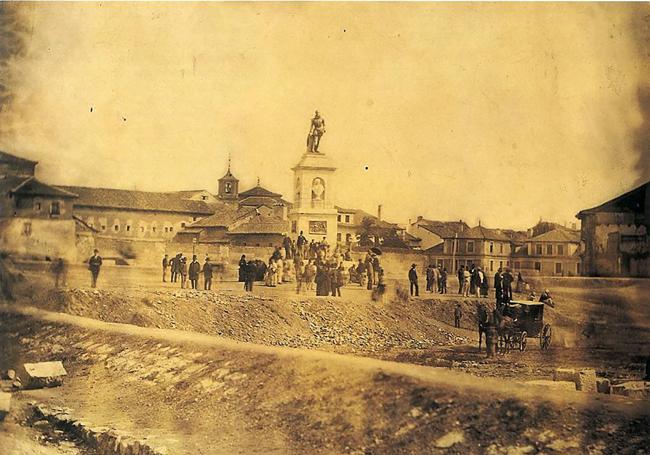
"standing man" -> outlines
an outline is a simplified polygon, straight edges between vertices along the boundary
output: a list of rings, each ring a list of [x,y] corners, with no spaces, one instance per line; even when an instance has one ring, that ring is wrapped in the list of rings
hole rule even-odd
[[[459,283],[459,289],[458,293],[461,295],[463,294],[463,290],[464,272],[464,265],[461,265],[459,269],[457,274]]]
[[[89,267],[91,274],[91,287],[96,288],[98,276],[102,265],[102,259],[99,255],[99,250],[95,249],[93,254],[88,261]]]
[[[300,233],[298,237],[296,242],[298,251],[299,251],[302,257],[306,257],[306,253],[305,249],[307,242],[307,238],[303,235],[303,231],[300,231]]]
[[[503,301],[507,304],[509,304],[513,297],[512,290],[512,284],[514,281],[514,277],[511,272],[509,268],[506,268],[504,273],[502,277],[503,295]]]
[[[462,311],[461,307],[459,303],[457,303],[454,312],[454,325],[456,328],[460,328],[460,323],[462,316]]]
[[[498,310],[503,300],[502,279],[502,269],[499,267],[494,277],[494,284],[495,292],[496,306]]]
[[[437,266],[437,265],[434,264],[432,268],[432,279],[431,288],[432,286],[431,292],[439,292],[440,284],[440,271]]]
[[[162,260],[162,281],[165,282],[166,282],[166,280],[167,270],[170,264],[169,263],[168,256],[169,255],[165,254],[163,259]]]
[[[286,259],[290,259],[292,258],[292,254],[291,247],[292,246],[291,242],[291,238],[286,234],[283,241],[283,245],[285,252],[285,257]]]
[[[201,270],[201,266],[197,260],[197,256],[193,255],[192,261],[189,266],[189,270],[188,271],[192,289],[196,290],[198,286],[198,282],[199,276]]]
[[[469,273],[469,268],[465,269],[463,269],[463,289],[462,287],[463,293],[463,297],[469,297],[469,288],[470,280],[472,279],[472,275],[473,274]]]
[[[206,257],[205,260],[202,271],[204,275],[204,290],[211,290],[213,270],[210,261],[209,257]]]
[[[440,293],[442,294],[446,294],[447,292],[447,269],[443,268],[440,279]]]
[[[433,272],[431,264],[429,264],[425,272],[426,280],[426,290],[427,292],[431,292],[432,288],[433,274]]]
[[[179,267],[179,272],[181,280],[181,288],[185,290],[188,273],[188,270],[186,257],[182,257],[180,258]]]
[[[418,275],[417,277],[416,265],[417,264],[413,263],[410,269],[408,274],[410,285],[410,295],[413,296],[419,296]]]

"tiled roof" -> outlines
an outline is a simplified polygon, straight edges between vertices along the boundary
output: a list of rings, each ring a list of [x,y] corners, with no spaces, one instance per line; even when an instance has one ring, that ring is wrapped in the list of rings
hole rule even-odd
[[[425,221],[419,225],[422,228],[443,238],[453,237],[455,233],[459,233],[465,230],[469,229],[469,227],[465,222],[459,221],[439,221],[422,219],[420,222]]]
[[[517,231],[509,229],[505,229],[501,230],[502,233],[509,237],[512,242],[520,244],[524,242],[528,239],[527,234],[525,231]]]
[[[228,234],[286,234],[289,230],[289,222],[276,216],[270,215],[254,214],[244,222],[228,230]]]
[[[246,208],[238,209],[232,206],[224,204],[223,207],[212,215],[197,221],[188,226],[188,228],[223,227],[227,227],[236,220],[241,217],[249,214],[255,210],[252,208]]]
[[[239,200],[239,204],[243,206],[253,206],[255,207],[265,205],[270,207],[283,205],[282,199],[278,198],[265,197],[257,196],[250,196]]]
[[[243,192],[240,192],[239,195],[240,199],[252,196],[268,197],[273,198],[281,198],[282,194],[274,193],[264,188],[259,185],[255,186],[255,187]]]
[[[8,175],[0,178],[0,193],[6,194],[13,190],[23,183],[30,179],[30,177],[25,177]]]
[[[61,189],[77,194],[79,198],[74,202],[74,206],[82,206],[131,210],[156,211],[209,215],[215,212],[203,201],[187,200],[181,192],[152,192],[116,189],[69,186],[57,186]]]
[[[15,188],[14,188],[12,192],[19,195],[38,196],[49,196],[63,198],[76,198],[77,196],[75,193],[64,190],[60,188],[54,187],[41,182],[34,178],[28,178],[28,179]]]
[[[593,208],[582,210],[575,216],[579,218],[586,214],[602,212],[629,212],[640,213],[644,212],[647,204],[646,197],[650,197],[647,193],[650,193],[650,180],[644,184],[634,189],[600,205]]]
[[[37,164],[37,161],[34,161],[13,155],[3,151],[0,151],[0,162],[18,163],[22,163]]]
[[[580,243],[580,232],[566,229],[554,229],[554,230],[547,232],[535,237],[528,240],[538,242],[563,242]]]
[[[457,238],[464,239],[482,239],[489,240],[506,241],[510,241],[510,238],[496,229],[491,229],[481,226],[476,226],[458,233]]]

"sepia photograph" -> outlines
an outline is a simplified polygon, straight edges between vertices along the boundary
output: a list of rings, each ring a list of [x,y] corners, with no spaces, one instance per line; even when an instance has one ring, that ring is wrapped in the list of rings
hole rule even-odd
[[[650,455],[650,2],[448,2],[0,1],[0,455],[430,455]]]

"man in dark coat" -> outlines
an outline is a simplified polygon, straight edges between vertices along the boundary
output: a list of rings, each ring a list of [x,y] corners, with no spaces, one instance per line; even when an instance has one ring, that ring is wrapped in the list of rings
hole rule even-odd
[[[204,276],[204,290],[211,290],[212,279],[213,271],[212,266],[210,263],[209,257],[206,257],[205,260],[202,271]]]
[[[503,269],[499,268],[496,273],[494,277],[494,281],[495,295],[497,307],[498,309],[503,300],[503,289],[502,284],[503,280],[502,275],[502,270]]]
[[[170,264],[169,263],[168,256],[169,255],[165,254],[163,259],[162,260],[162,281],[165,282],[166,282],[166,280],[167,270]]]
[[[410,269],[408,274],[410,285],[410,295],[413,296],[419,296],[418,276],[417,273],[416,269],[416,265],[417,264],[413,263]]]
[[[258,271],[255,262],[251,260],[247,262],[245,270],[246,271],[245,276],[245,285],[244,289],[248,292],[253,292],[253,285],[257,277]]]
[[[292,257],[292,253],[291,249],[292,245],[291,239],[287,234],[284,238],[283,242],[283,246],[285,250],[285,258],[287,259],[291,259]]]
[[[97,283],[98,276],[102,265],[102,259],[99,255],[99,250],[95,249],[93,254],[88,261],[89,267],[91,274],[91,285],[94,289],[96,287]]]
[[[514,281],[514,277],[511,272],[509,268],[506,269],[502,276],[503,300],[505,303],[509,304],[513,297],[512,290],[512,284]]]
[[[300,253],[302,257],[306,257],[306,253],[305,248],[307,244],[307,240],[305,236],[303,234],[303,230],[302,232],[301,230],[296,242],[297,246],[297,249]]]
[[[247,266],[246,256],[242,255],[239,261],[239,277],[238,281],[241,282],[246,282]]]
[[[458,293],[462,295],[463,293],[464,270],[464,269],[464,265],[461,265],[457,272],[459,284],[459,289]]]
[[[197,256],[193,255],[191,264],[189,264],[188,273],[191,284],[192,289],[196,290],[198,286],[198,281],[201,269],[199,262],[197,260]]]

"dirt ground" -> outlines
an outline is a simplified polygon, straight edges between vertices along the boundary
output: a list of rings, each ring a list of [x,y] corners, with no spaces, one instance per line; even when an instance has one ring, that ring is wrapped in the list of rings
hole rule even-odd
[[[114,427],[146,439],[169,453],[189,454],[264,453],[356,453],[361,454],[426,453],[582,453],[587,447],[591,453],[643,453],[650,437],[644,430],[650,423],[643,406],[613,397],[586,397],[578,392],[556,392],[547,397],[548,391],[495,380],[468,381],[469,376],[440,369],[410,366],[322,352],[245,344],[237,345],[219,338],[189,337],[182,331],[173,332],[129,326],[118,327],[86,320],[67,321],[68,316],[54,316],[42,321],[37,313],[36,319],[6,314],[0,327],[3,344],[10,338],[20,340],[2,361],[28,357],[32,360],[49,358],[52,341],[61,347],[59,354],[70,372],[63,388],[21,392],[22,399],[67,406],[78,412],[89,425]],[[444,447],[445,438],[458,440],[452,447]]]
[[[552,349],[543,352],[533,338],[525,352],[513,352],[489,361],[477,350],[476,308],[483,300],[425,294],[413,300],[396,297],[395,289],[403,283],[390,282],[387,297],[378,302],[371,301],[368,292],[355,286],[344,287],[342,298],[296,295],[293,283],[272,289],[257,285],[254,294],[244,294],[238,282],[217,282],[212,292],[181,290],[177,284],[162,283],[155,270],[105,267],[98,290],[88,288],[86,269],[72,268],[64,289],[53,290],[51,275],[33,270],[23,270],[24,277],[7,308],[27,311],[27,315],[4,313],[0,319],[0,371],[23,361],[61,359],[71,375],[62,388],[13,394],[23,404],[30,400],[68,406],[92,424],[125,430],[168,449],[168,453],[510,453],[643,453],[649,441],[642,429],[648,427],[645,402],[601,395],[585,397],[550,388],[531,393],[531,386],[520,386],[522,380],[549,379],[555,367],[590,367],[601,377],[638,379],[643,373],[639,358],[650,346],[650,318],[646,301],[650,284],[643,282],[618,283],[617,288],[607,281],[554,283],[555,309],[546,307],[545,320],[555,327]],[[20,418],[2,432],[20,436],[15,439],[48,450],[89,450],[64,444],[45,444]],[[453,328],[453,309],[459,303],[463,310],[462,328]],[[57,316],[34,314],[33,307],[65,314]],[[67,314],[91,319],[68,320]],[[448,448],[441,447],[454,438],[458,440]],[[115,327],[104,322],[127,324]]]

